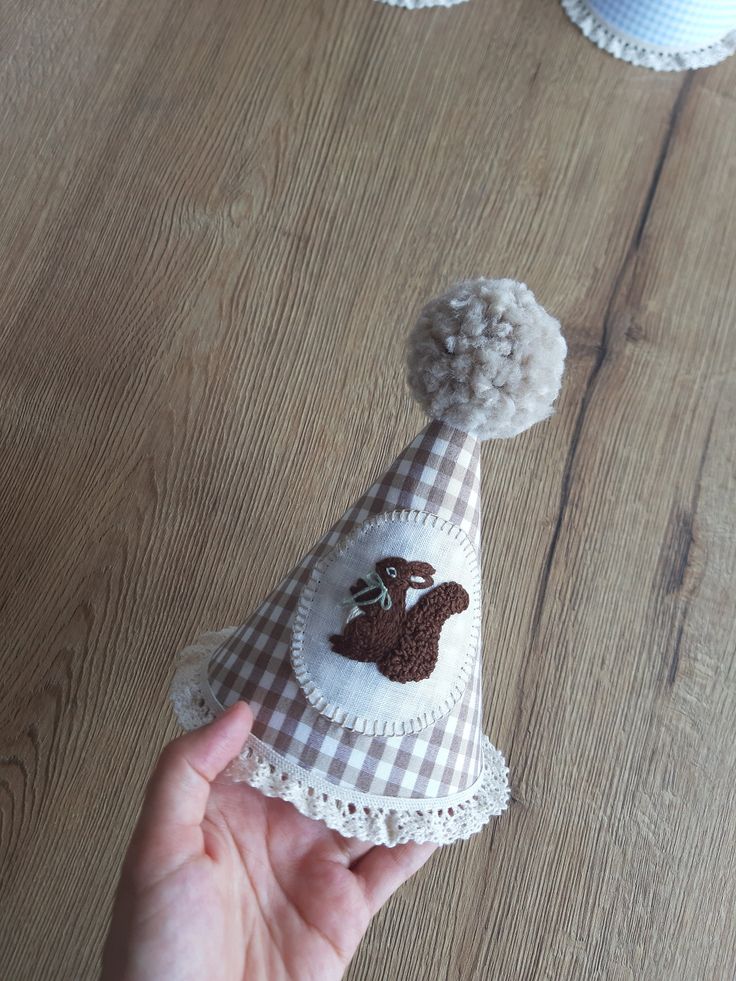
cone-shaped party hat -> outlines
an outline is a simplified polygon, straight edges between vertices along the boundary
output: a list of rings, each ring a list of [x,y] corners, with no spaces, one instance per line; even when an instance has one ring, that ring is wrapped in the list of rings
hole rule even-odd
[[[481,731],[480,440],[513,436],[549,415],[560,386],[566,349],[558,322],[544,311],[526,286],[511,280],[476,280],[460,283],[425,307],[408,340],[408,386],[432,420],[243,625],[207,635],[181,653],[171,695],[181,723],[188,729],[204,724],[237,700],[247,700],[254,713],[253,731],[230,773],[270,796],[278,796],[342,834],[389,845],[411,840],[447,843],[469,836],[506,807],[508,788],[505,761]]]

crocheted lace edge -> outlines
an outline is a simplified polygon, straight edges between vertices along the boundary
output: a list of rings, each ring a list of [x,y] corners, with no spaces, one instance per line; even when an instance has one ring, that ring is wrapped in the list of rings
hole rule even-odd
[[[448,7],[460,4],[467,0],[377,0],[387,5],[409,9],[416,9],[432,7]]]
[[[289,762],[252,735],[239,757],[230,764],[228,772],[232,779],[247,783],[269,797],[278,797],[291,803],[305,816],[323,821],[328,827],[347,837],[355,837],[372,843],[393,846],[411,841],[449,844],[469,837],[506,809],[509,797],[508,772],[504,759],[487,738],[483,736],[483,766],[478,780],[465,791],[448,797],[432,799],[382,797],[361,793],[344,786],[332,784]],[[213,721],[215,714],[211,700],[203,689],[203,668],[214,650],[223,644],[236,628],[232,627],[202,636],[179,654],[170,695],[176,715],[183,728],[190,730]]]
[[[603,50],[617,58],[637,66],[659,71],[681,71],[709,67],[723,60],[736,51],[736,31],[731,32],[723,39],[706,47],[687,51],[669,52],[621,36],[596,16],[584,0],[561,0],[564,9],[569,17],[585,36]]]

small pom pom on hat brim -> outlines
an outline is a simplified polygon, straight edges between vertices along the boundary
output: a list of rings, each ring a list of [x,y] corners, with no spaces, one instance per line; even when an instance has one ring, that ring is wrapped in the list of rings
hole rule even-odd
[[[461,281],[425,305],[409,335],[407,349],[407,377],[411,393],[429,416],[484,440],[512,437],[551,415],[561,384],[567,347],[558,321],[545,311],[525,284],[509,279],[478,279]]]

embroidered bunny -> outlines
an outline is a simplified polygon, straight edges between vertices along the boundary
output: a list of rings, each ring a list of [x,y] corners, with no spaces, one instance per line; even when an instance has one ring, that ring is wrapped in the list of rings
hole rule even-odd
[[[409,589],[428,589],[433,586],[435,569],[426,562],[408,561],[399,557],[387,557],[376,563],[375,571],[351,586],[351,601],[360,612],[348,620],[342,634],[331,635],[330,640],[333,651],[353,660],[376,663],[379,671],[391,680],[401,683],[424,680],[430,676],[436,664],[441,630],[447,618],[468,609],[469,597],[463,586],[455,582],[442,583],[421,597],[411,609],[406,610],[406,595]]]

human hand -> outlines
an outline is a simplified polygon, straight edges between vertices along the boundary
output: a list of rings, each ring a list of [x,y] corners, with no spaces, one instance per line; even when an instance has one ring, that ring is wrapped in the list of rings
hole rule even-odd
[[[373,916],[393,891],[425,863],[436,846],[409,844],[390,848],[343,837],[320,822],[302,816],[291,804],[265,796],[244,783],[235,783],[220,774],[241,750],[253,724],[250,709],[241,701],[210,725],[181,736],[165,748],[155,769],[123,867],[103,958],[103,981],[236,981],[267,981],[340,978]]]

